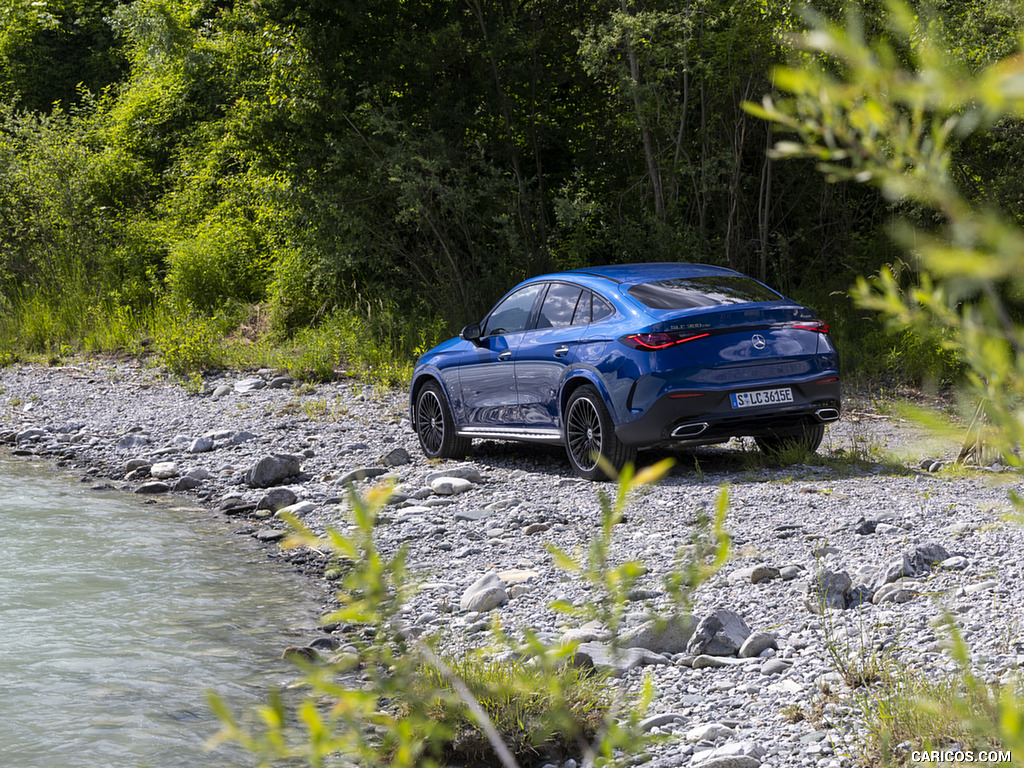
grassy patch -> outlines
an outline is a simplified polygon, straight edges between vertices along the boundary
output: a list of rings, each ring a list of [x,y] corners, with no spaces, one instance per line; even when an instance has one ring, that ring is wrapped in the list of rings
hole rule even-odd
[[[456,763],[489,766],[501,765],[483,730],[476,722],[465,701],[451,683],[453,677],[461,682],[487,715],[504,743],[520,764],[532,764],[538,760],[559,761],[582,756],[584,746],[592,741],[606,718],[614,700],[613,692],[604,680],[574,667],[564,666],[554,672],[517,661],[494,662],[471,656],[444,660],[445,674],[435,666],[422,666],[406,700],[399,704],[399,717],[406,717],[416,708],[424,708],[428,720],[448,736],[441,742],[439,758]]]
[[[287,371],[295,378],[306,382],[331,381],[344,374],[390,387],[408,384],[416,358],[448,335],[440,321],[411,317],[381,304],[336,312],[286,338],[272,328],[261,305],[233,303],[214,311],[201,311],[188,304],[165,302],[147,311],[129,309],[112,299],[99,299],[72,286],[59,296],[49,297],[40,293],[28,294],[0,305],[0,367],[26,361],[54,364],[80,353],[148,358],[189,384],[199,373],[214,368],[275,368]]]
[[[851,707],[866,737],[857,746],[859,765],[900,767],[918,765],[911,756],[936,750],[957,753],[999,752],[1018,755],[1016,761],[992,762],[1002,765],[1021,765],[1020,750],[1024,748],[1024,689],[1019,678],[1007,686],[985,682],[972,671],[968,650],[951,620],[946,619],[950,637],[948,651],[959,665],[954,671],[937,673],[909,668],[899,660],[899,650],[889,626],[860,624],[853,628],[842,612],[831,612],[822,616],[825,650],[831,666],[847,686],[846,692],[825,689],[822,693]],[[779,714],[790,722],[815,719],[813,711],[794,707]],[[835,617],[842,616],[845,624],[840,632]]]
[[[282,346],[279,355],[280,365],[288,370],[293,377],[306,381],[330,381],[342,373],[388,386],[403,386],[409,382],[416,358],[445,337],[444,328],[438,323],[423,323],[415,318],[396,320],[392,314],[361,315],[339,311],[316,327],[304,329]]]
[[[1021,690],[1019,684],[1011,691],[984,684],[963,673],[934,677],[903,669],[891,678],[886,685],[864,691],[857,699],[869,737],[862,758],[866,764],[884,766],[906,766],[911,764],[907,744],[913,750],[955,750],[975,753],[1006,748],[995,725],[1006,708],[1002,704],[1009,698],[1020,704]]]

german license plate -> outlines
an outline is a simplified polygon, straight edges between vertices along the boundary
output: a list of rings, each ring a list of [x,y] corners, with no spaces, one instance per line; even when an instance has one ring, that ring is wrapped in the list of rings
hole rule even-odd
[[[731,404],[734,409],[778,404],[793,403],[793,397],[791,388],[781,388],[730,394]]]

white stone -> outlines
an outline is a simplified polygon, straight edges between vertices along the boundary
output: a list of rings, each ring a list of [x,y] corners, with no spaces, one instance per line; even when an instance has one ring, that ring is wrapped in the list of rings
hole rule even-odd
[[[151,477],[158,480],[167,479],[175,477],[179,474],[178,464],[174,462],[160,462],[152,465],[150,472]]]
[[[720,738],[733,736],[735,733],[734,729],[719,723],[711,723],[694,727],[686,732],[685,737],[687,742],[715,741]]]
[[[466,492],[473,488],[473,483],[463,478],[447,476],[437,478],[430,483],[431,490],[440,495],[454,495]]]
[[[309,501],[301,501],[294,504],[279,509],[275,514],[276,517],[281,517],[287,513],[297,518],[301,518],[316,509],[316,503]]]
[[[508,595],[504,584],[494,571],[489,571],[479,578],[465,590],[460,600],[460,609],[467,612],[487,612],[508,601]]]

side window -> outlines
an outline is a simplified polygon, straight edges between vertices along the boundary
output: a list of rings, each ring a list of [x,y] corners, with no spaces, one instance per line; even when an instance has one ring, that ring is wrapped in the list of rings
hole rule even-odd
[[[543,284],[533,284],[520,289],[507,297],[493,309],[487,320],[483,333],[484,337],[508,334],[526,330],[531,314],[532,308]]]
[[[537,329],[565,327],[573,324],[573,319],[582,291],[579,287],[564,283],[552,283],[549,288],[540,311],[537,324]]]
[[[577,304],[576,310],[572,322],[573,325],[584,325],[590,323],[591,315],[592,292],[588,291],[584,291],[580,299]]]
[[[591,322],[598,322],[614,315],[615,311],[612,305],[598,295],[594,294],[593,299],[592,317]]]

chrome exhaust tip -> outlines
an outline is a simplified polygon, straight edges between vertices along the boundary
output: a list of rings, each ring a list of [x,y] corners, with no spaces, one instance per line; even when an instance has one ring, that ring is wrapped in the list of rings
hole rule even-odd
[[[814,413],[821,423],[827,423],[835,421],[840,418],[839,410],[835,408],[821,408]]]
[[[676,427],[671,433],[671,436],[677,438],[686,438],[698,436],[708,429],[709,423],[700,423],[687,424]]]

